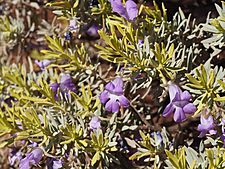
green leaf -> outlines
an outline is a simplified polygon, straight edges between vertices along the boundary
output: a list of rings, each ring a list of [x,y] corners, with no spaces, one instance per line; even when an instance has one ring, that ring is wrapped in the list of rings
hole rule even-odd
[[[180,169],[181,169],[179,165],[179,159],[169,151],[168,150],[164,150],[166,151],[166,154],[169,160],[173,165],[175,168]]]
[[[221,87],[225,90],[225,83],[223,81],[219,79],[217,82],[219,83]]]
[[[101,156],[100,157],[100,152],[97,151],[93,157],[91,161],[91,165],[94,166],[96,162],[100,160]]]
[[[207,73],[203,65],[201,63],[200,67],[201,71],[201,75],[202,79],[204,82],[204,84],[207,84],[207,79],[208,81],[207,77]]]

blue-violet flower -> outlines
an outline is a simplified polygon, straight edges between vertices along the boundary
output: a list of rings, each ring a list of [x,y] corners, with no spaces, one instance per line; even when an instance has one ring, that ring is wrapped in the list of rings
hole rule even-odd
[[[121,78],[119,77],[116,78],[116,79],[111,82],[110,82],[105,86],[105,90],[101,93],[99,97],[102,104],[105,104],[105,109],[110,112],[118,112],[120,107],[128,107],[129,105],[129,101],[123,94],[123,82]]]
[[[210,115],[206,118],[202,113],[200,119],[201,124],[199,124],[197,130],[201,132],[199,136],[197,136],[201,138],[203,137],[208,133],[212,135],[212,134],[216,134],[216,130],[214,130],[214,123],[212,115]],[[207,117],[207,114],[206,115]]]
[[[168,104],[163,112],[163,116],[166,117],[172,115],[173,112],[174,114],[174,121],[177,122],[181,122],[185,121],[187,117],[186,116],[190,114],[193,114],[196,110],[196,108],[194,104],[189,102],[191,98],[191,96],[189,92],[187,91],[182,92],[180,88],[177,85],[173,84],[172,84],[168,86],[168,87],[170,99],[170,103]]]
[[[72,33],[70,32],[66,32],[64,35],[65,40],[70,41],[72,38]]]
[[[96,130],[101,127],[101,123],[100,119],[96,116],[92,117],[92,118],[89,124],[90,128],[90,129],[95,130]]]
[[[31,169],[29,168],[33,165],[37,165],[40,161],[42,159],[43,151],[43,150],[39,148],[34,149],[30,154],[29,152],[26,156],[26,157],[21,160],[19,165],[19,169]]]
[[[48,60],[40,60],[42,61],[35,60],[35,63],[39,66],[42,71],[45,70],[46,67],[51,64],[52,61]]]
[[[57,93],[58,89],[59,89],[63,96],[64,95],[66,94],[67,96],[69,95],[69,91],[76,92],[76,89],[74,84],[70,75],[66,74],[63,74],[60,80],[60,83],[54,82],[56,83],[51,84],[50,86],[55,95],[55,99],[57,100],[58,99],[58,95]]]
[[[133,21],[137,16],[138,14],[138,8],[136,3],[132,0],[127,0],[125,6],[125,8],[122,2],[120,1],[122,0],[110,0],[111,6],[112,6],[112,10],[117,13],[123,17],[127,20]]]
[[[90,36],[93,37],[99,37],[98,31],[100,28],[100,27],[94,24],[95,25],[93,25],[90,27],[88,29],[86,33]]]
[[[17,153],[15,149],[14,151],[11,152],[9,156],[9,162],[11,166],[12,166],[16,163],[14,162],[18,160],[19,162],[22,158],[22,154],[21,151],[17,151]]]
[[[69,30],[72,31],[79,29],[78,28],[77,22],[75,18],[71,18],[73,19],[70,19],[69,24]]]

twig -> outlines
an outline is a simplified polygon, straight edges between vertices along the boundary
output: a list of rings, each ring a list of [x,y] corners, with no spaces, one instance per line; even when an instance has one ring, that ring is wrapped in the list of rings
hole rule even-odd
[[[151,130],[156,130],[152,127],[154,126],[151,126],[151,125],[139,111],[138,113],[138,111],[132,104],[130,105],[131,107],[134,111],[140,118],[142,122],[146,125],[147,128]]]

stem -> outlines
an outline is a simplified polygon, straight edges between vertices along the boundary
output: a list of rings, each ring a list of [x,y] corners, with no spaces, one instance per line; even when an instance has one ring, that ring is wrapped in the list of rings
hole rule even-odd
[[[152,130],[156,130],[154,129],[155,127],[153,129],[153,125],[152,127],[151,125],[139,111],[138,113],[138,110],[132,105],[130,105],[131,107],[140,118],[142,122],[146,125],[148,129]]]
[[[159,77],[160,76],[162,81],[164,85],[167,85],[168,82],[167,81],[161,70],[162,69],[157,69],[159,73]]]

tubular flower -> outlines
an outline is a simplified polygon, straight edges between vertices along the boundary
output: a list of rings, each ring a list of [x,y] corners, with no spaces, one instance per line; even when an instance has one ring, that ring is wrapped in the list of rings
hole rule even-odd
[[[123,94],[123,82],[121,78],[119,77],[116,78],[116,79],[111,82],[110,82],[105,86],[105,90],[101,93],[99,97],[102,104],[105,104],[105,109],[110,112],[118,112],[120,108],[120,106],[123,107],[128,107],[129,105],[129,101]]]
[[[196,110],[196,108],[194,104],[189,102],[191,98],[191,96],[189,92],[187,91],[182,92],[180,88],[176,85],[174,84],[172,84],[168,86],[169,89],[170,103],[168,104],[163,112],[163,116],[166,117],[172,115],[173,112],[174,114],[174,121],[177,122],[181,122],[185,121],[187,117],[186,116],[190,114],[193,114]]]
[[[127,20],[131,20],[132,21],[136,18],[138,14],[138,10],[137,5],[133,0],[130,0],[126,1],[125,8],[122,2],[120,1],[122,0],[110,0],[112,8],[113,11],[117,13],[123,17]]]
[[[98,36],[99,38],[98,30],[101,28],[97,25],[96,24],[92,25],[92,26],[88,28],[87,32],[86,32],[89,36],[97,38]]]
[[[12,167],[14,165],[15,161],[18,161],[16,160],[20,161],[22,158],[22,153],[20,151],[16,152],[17,151],[12,151],[9,156],[9,163]]]
[[[48,60],[43,60],[41,61],[35,60],[35,64],[37,64],[40,68],[42,71],[49,65],[50,65],[52,61]]]
[[[58,93],[57,95],[58,88],[63,95],[66,95],[64,94],[69,95],[69,91],[76,92],[76,89],[74,83],[73,84],[72,79],[70,75],[65,74],[61,77],[60,82],[61,83],[57,83],[57,82],[50,85],[51,88],[55,95],[55,99],[57,100],[58,98]]]
[[[100,119],[96,116],[92,117],[92,118],[89,124],[89,125],[92,130],[96,130],[101,127],[101,123]]]
[[[19,169],[31,169],[29,168],[33,165],[37,165],[40,161],[42,158],[43,153],[42,149],[38,148],[35,149],[30,153],[27,154],[26,157],[21,160],[19,165]]]
[[[79,28],[77,22],[76,18],[73,18],[69,20],[69,26],[68,27],[70,31],[73,31],[78,29]]]
[[[206,119],[203,114],[202,116],[201,114],[200,120],[201,124],[199,124],[197,130],[201,132],[199,136],[197,136],[201,138],[204,137],[207,133],[212,134],[216,134],[216,130],[214,130],[214,123],[212,115],[209,115]]]
[[[66,32],[64,35],[65,40],[70,41],[72,38],[72,33],[70,32]]]

